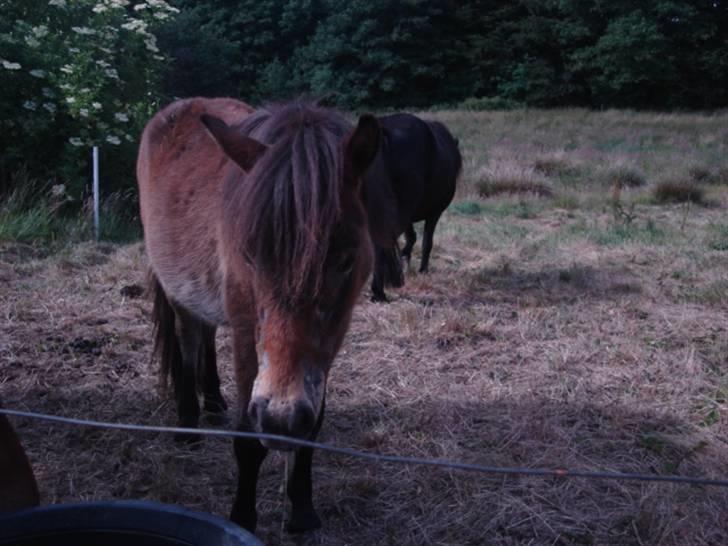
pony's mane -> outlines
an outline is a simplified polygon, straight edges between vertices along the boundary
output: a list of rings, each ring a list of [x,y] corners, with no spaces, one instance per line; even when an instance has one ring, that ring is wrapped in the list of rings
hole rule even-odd
[[[332,234],[341,215],[340,197],[343,180],[343,165],[342,142],[352,127],[339,113],[305,102],[297,102],[268,106],[253,113],[237,126],[238,130],[269,147],[240,185],[235,188],[236,195],[228,201],[228,212],[236,233],[242,237],[241,250],[246,260],[253,264],[258,272],[266,276],[279,303],[290,307],[317,296],[322,284],[323,268]]]

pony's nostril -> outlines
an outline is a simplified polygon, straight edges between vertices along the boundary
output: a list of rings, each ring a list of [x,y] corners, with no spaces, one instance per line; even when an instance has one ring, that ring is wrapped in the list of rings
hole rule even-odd
[[[289,418],[288,427],[291,435],[300,437],[308,435],[313,428],[315,419],[313,410],[310,404],[299,401],[295,405],[293,410]]]
[[[260,425],[262,417],[269,403],[269,399],[264,397],[257,397],[250,401],[248,409],[248,417],[252,425],[256,427]]]

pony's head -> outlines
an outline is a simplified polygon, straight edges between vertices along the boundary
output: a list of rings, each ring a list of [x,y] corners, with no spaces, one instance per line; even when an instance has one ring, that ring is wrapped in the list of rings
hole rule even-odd
[[[203,117],[203,122],[226,154],[241,168],[225,182],[223,241],[227,241],[228,274],[233,262],[240,262],[240,290],[249,290],[254,304],[255,339],[258,367],[248,398],[247,419],[257,431],[308,438],[323,407],[328,372],[345,335],[355,302],[372,268],[372,247],[362,195],[361,177],[373,160],[379,147],[380,129],[376,117],[363,115],[354,129],[334,111],[295,103],[269,111],[265,110],[252,115],[237,127],[229,127],[215,118]],[[286,448],[266,442],[269,447]]]

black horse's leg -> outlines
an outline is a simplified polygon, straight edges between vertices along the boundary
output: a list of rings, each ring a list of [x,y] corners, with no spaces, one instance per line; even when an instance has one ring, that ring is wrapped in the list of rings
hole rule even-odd
[[[173,364],[171,369],[177,407],[179,423],[180,427],[197,428],[200,410],[197,394],[196,372],[199,361],[202,341],[202,323],[182,308],[174,306],[176,335],[180,351],[180,361]],[[194,442],[200,439],[198,435],[178,434],[174,437],[177,441]]]
[[[375,260],[373,276],[371,286],[371,290],[372,294],[371,299],[372,302],[388,302],[384,289],[385,266],[383,252],[379,246],[375,246]]]
[[[230,517],[231,521],[254,533],[257,524],[256,493],[259,469],[269,451],[257,439],[237,438],[234,441],[234,448],[238,469],[238,486]],[[243,431],[252,431],[245,416],[237,429]]]
[[[417,238],[415,230],[413,224],[409,224],[405,232],[406,243],[401,253],[402,258],[406,260],[408,270],[410,264],[411,258],[411,254]]]
[[[220,382],[216,362],[215,335],[217,327],[204,324],[202,326],[202,338],[200,358],[201,358],[201,382],[203,397],[203,409],[209,414],[207,418],[212,424],[219,425],[225,424],[227,420],[224,414],[227,409],[227,405],[220,391]]]
[[[313,453],[313,449],[308,447],[299,447],[296,453],[293,471],[288,479],[287,488],[287,493],[292,505],[290,518],[285,529],[290,533],[297,533],[321,528],[321,521],[314,508],[312,498],[311,470]],[[325,407],[325,396],[324,398],[318,418],[311,435],[310,439],[315,440],[323,422]]]
[[[423,236],[421,265],[419,271],[421,273],[425,273],[428,271],[429,259],[433,244],[433,239],[435,228],[442,212],[438,212],[438,213],[426,219]]]

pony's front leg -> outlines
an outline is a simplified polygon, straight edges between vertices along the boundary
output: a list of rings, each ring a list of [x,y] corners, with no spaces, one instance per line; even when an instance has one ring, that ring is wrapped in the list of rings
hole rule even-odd
[[[254,532],[257,524],[256,493],[259,469],[269,451],[256,439],[236,438],[234,442],[234,448],[238,469],[238,484],[237,491],[230,517],[232,521],[251,532]],[[243,431],[250,431],[253,429],[247,423],[241,422],[237,429]]]
[[[232,521],[253,533],[257,523],[256,492],[259,469],[269,451],[257,439],[237,438],[234,441],[234,449],[238,470],[238,486],[230,517]],[[241,431],[249,432],[253,430],[247,415],[253,384],[256,376],[258,367],[254,336],[248,327],[234,328],[233,335],[234,363],[238,389],[240,418],[237,429]]]
[[[290,476],[287,483],[287,493],[292,505],[291,514],[285,529],[290,533],[296,533],[318,529],[322,526],[321,521],[314,508],[312,498],[312,489],[311,472],[313,449],[308,447],[299,447],[296,453],[293,471]],[[323,422],[325,406],[325,394],[319,415],[309,439],[315,440]]]

